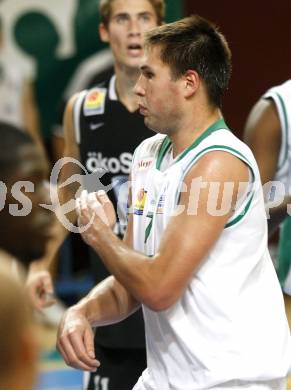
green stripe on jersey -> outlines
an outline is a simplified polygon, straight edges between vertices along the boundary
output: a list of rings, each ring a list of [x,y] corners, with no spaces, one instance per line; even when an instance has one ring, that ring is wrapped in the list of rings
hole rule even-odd
[[[157,160],[156,165],[156,167],[159,171],[163,159],[171,145],[172,144],[170,139],[167,135],[167,137],[165,137],[162,143],[159,151]]]
[[[224,150],[228,152],[231,152],[236,155],[242,160],[247,163],[251,170],[254,177],[254,173],[251,165],[247,158],[241,153],[237,150],[231,147],[223,145],[212,145],[202,150],[196,155],[193,158],[188,164],[185,169],[183,173],[184,174],[183,179],[195,161],[196,160],[205,152],[205,153],[211,150],[219,150],[223,151]]]
[[[145,238],[144,243],[146,244],[148,238],[152,229],[153,221],[153,213],[152,213],[149,215],[146,216],[150,218],[150,221],[145,231]]]
[[[190,151],[196,147],[206,138],[212,133],[219,130],[224,129],[229,130],[223,118],[217,121],[213,124],[200,135],[191,145],[182,152],[174,162],[176,163],[186,156]],[[169,137],[167,136],[163,141],[159,151],[157,160],[156,165],[156,167],[159,171],[161,166],[163,158],[164,158],[172,143]]]
[[[243,211],[236,217],[232,220],[231,220],[226,224],[224,228],[227,228],[232,226],[239,222],[242,219],[249,209],[251,205],[253,198],[254,194],[253,192]]]
[[[223,129],[229,130],[226,124],[225,123],[224,119],[221,119],[217,121],[201,134],[185,151],[181,153],[181,154],[177,159],[177,161],[179,161],[184,157],[192,150],[196,147],[213,132],[216,131]]]
[[[218,150],[222,151],[231,152],[231,154],[235,155],[240,159],[246,163],[251,171],[254,180],[255,175],[252,167],[249,161],[242,153],[235,149],[231,147],[224,145],[212,145],[202,150],[195,156],[193,158],[188,164],[185,169],[183,173],[183,176],[181,182],[182,183],[184,178],[197,159],[204,153],[206,153],[210,151]],[[225,228],[232,226],[240,221],[247,212],[250,207],[253,197],[253,192],[247,204],[241,214],[240,214],[232,220],[229,221],[225,226]],[[176,202],[178,205],[180,194],[180,192],[181,186],[177,189],[176,198]]]
[[[285,141],[285,148],[282,161],[278,168],[281,169],[287,159],[288,155],[288,121],[287,110],[283,100],[281,96],[277,93],[274,94],[278,97],[282,109],[284,120],[284,129],[281,130],[284,131]]]

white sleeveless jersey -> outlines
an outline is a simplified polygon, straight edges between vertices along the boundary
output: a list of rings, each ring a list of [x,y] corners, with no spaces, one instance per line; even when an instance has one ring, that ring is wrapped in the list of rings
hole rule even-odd
[[[132,170],[132,185],[134,244],[134,249],[144,253],[150,257],[158,251],[162,235],[177,207],[180,191],[185,191],[183,180],[190,168],[204,155],[214,150],[220,150],[230,153],[244,161],[249,167],[253,177],[252,184],[243,201],[225,227],[221,235],[197,272],[192,278],[181,298],[167,310],[155,312],[143,305],[146,331],[148,367],[144,372],[136,385],[134,390],[203,390],[232,380],[253,381],[265,381],[286,376],[291,360],[289,329],[286,318],[282,293],[267,248],[267,228],[262,191],[258,169],[254,158],[249,148],[234,136],[227,128],[222,119],[210,128],[183,153],[170,162],[171,144],[168,138],[159,134],[143,142],[136,150]],[[184,232],[192,235],[194,241],[196,232]]]
[[[273,100],[275,104],[279,118],[280,122],[281,132],[281,145],[278,162],[276,174],[273,180],[283,183],[280,187],[277,187],[277,191],[276,196],[282,195],[286,195],[291,194],[291,172],[290,168],[291,164],[291,80],[289,80],[278,86],[273,87],[266,92],[263,96],[263,98],[268,98]]]

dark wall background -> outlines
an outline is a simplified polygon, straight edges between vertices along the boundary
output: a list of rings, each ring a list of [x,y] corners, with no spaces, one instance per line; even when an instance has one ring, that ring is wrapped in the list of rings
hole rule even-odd
[[[208,0],[200,1],[186,0],[186,15],[196,13],[209,19],[217,24],[228,40],[233,56],[233,72],[230,87],[224,101],[224,115],[229,126],[240,136],[247,116],[252,106],[262,93],[271,86],[278,84],[291,77],[291,0],[266,1],[258,0],[240,0],[236,1],[222,0],[215,2]]]

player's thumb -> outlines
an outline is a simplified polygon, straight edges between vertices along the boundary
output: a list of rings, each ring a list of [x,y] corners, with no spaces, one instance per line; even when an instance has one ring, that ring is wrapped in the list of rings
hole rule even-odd
[[[105,213],[108,221],[108,225],[112,228],[115,225],[116,221],[116,216],[114,208],[112,203],[104,190],[99,190],[97,193],[97,197],[102,206]]]
[[[90,358],[95,359],[94,344],[94,338],[93,333],[91,329],[86,329],[84,335],[84,342],[85,348],[87,352],[90,357]]]
[[[99,201],[102,205],[103,207],[106,203],[110,203],[110,200],[107,194],[104,190],[99,190],[97,193],[97,197]]]

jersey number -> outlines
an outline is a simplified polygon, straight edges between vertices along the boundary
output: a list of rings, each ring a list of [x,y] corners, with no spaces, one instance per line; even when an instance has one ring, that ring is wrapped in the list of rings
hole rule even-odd
[[[107,377],[101,377],[100,375],[96,375],[94,378],[94,386],[95,390],[109,390],[109,378]]]

